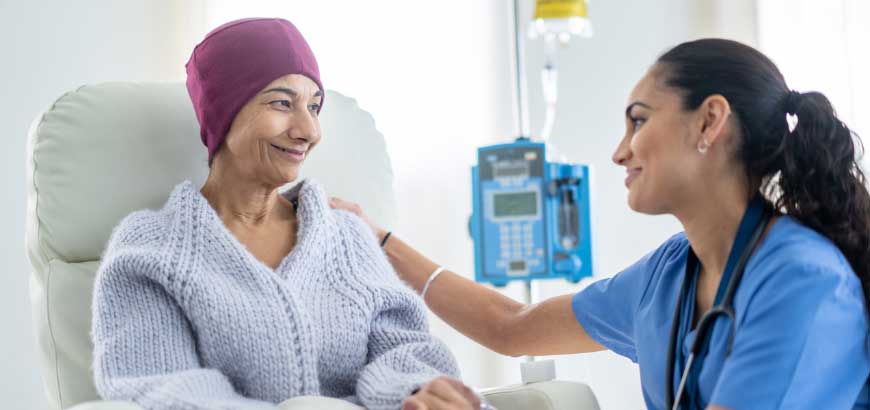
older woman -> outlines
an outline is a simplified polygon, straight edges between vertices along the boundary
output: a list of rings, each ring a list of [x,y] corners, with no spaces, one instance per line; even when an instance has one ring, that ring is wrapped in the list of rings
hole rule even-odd
[[[323,189],[308,179],[284,194],[276,189],[297,178],[302,163],[321,139],[318,117],[324,98],[317,63],[305,40],[292,24],[282,19],[246,19],[228,23],[210,32],[194,50],[187,66],[187,85],[209,154],[209,175],[201,190],[188,181],[177,185],[162,209],[132,212],[115,228],[96,278],[93,311],[94,373],[98,392],[106,399],[134,401],[147,409],[221,409],[274,408],[276,403],[295,396],[316,395],[341,398],[375,409],[396,409],[415,392],[430,401],[454,402],[457,382],[442,375],[456,376],[457,366],[449,351],[428,333],[422,301],[399,281],[365,222],[349,212],[330,210]],[[432,391],[447,391],[445,400],[433,398]]]

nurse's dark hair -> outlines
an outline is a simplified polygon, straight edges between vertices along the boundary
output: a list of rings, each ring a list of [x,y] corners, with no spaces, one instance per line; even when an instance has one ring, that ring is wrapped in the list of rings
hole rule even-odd
[[[829,100],[819,92],[798,93],[790,90],[779,70],[769,58],[753,48],[735,41],[720,39],[702,39],[681,44],[666,52],[657,61],[665,84],[682,95],[684,110],[696,110],[708,96],[719,94],[727,100],[742,131],[736,153],[750,180],[761,184],[761,191],[776,210],[792,216],[805,225],[828,237],[842,252],[861,281],[868,307],[870,292],[870,196],[859,161],[864,152],[861,140],[837,117]],[[798,119],[796,127],[790,133],[786,113],[794,113]]]

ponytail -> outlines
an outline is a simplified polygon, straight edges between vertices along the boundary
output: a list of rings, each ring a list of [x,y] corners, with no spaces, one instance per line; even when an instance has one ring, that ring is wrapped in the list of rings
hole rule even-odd
[[[782,120],[772,122],[780,125],[776,131],[779,142],[772,165],[763,169],[750,169],[750,174],[769,173],[772,169],[779,172],[772,178],[768,178],[762,189],[776,208],[796,218],[803,224],[823,234],[836,244],[861,280],[865,295],[870,295],[870,195],[865,184],[866,180],[856,157],[856,145],[863,155],[861,141],[846,125],[836,117],[833,107],[823,94],[816,92],[800,94],[793,91],[785,98]],[[786,118],[791,112],[798,121],[790,132]]]

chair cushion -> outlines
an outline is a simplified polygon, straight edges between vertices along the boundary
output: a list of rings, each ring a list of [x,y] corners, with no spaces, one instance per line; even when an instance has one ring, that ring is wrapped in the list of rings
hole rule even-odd
[[[597,400],[589,386],[584,383],[552,380],[527,384],[504,386],[488,389],[481,392],[486,399],[494,406],[500,410],[600,410]]]
[[[82,87],[64,95],[34,121],[28,137],[28,181],[26,247],[32,267],[31,296],[44,377],[52,408],[58,409],[96,398],[91,376],[90,309],[93,276],[112,229],[122,218],[134,210],[160,207],[176,184],[187,178],[198,185],[204,182],[208,172],[206,148],[200,142],[198,125],[183,83],[106,83]],[[395,209],[391,166],[383,137],[376,129],[371,115],[360,109],[355,100],[333,91],[327,91],[326,103],[321,114],[323,139],[302,168],[302,177],[315,177],[331,195],[341,196],[361,204],[375,221],[385,226],[395,224]]]

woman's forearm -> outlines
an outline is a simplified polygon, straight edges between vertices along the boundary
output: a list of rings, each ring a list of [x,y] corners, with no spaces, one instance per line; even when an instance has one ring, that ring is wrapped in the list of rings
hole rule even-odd
[[[444,271],[430,285],[427,291],[425,301],[432,311],[454,328],[484,346],[499,353],[510,355],[517,355],[510,337],[511,329],[518,316],[526,306],[489,288],[485,287],[449,271]],[[420,294],[428,276],[439,266],[394,235],[389,238],[384,248],[394,268],[403,280]]]
[[[444,271],[429,286],[425,300],[430,309],[455,329],[493,351],[510,356],[567,354],[597,351],[606,349],[590,337],[575,318],[571,304],[571,295],[558,296],[533,305],[527,305],[514,300],[490,288],[476,283],[450,271]],[[420,293],[430,274],[439,266],[395,236],[391,236],[385,246],[385,250],[394,268],[403,280]]]

